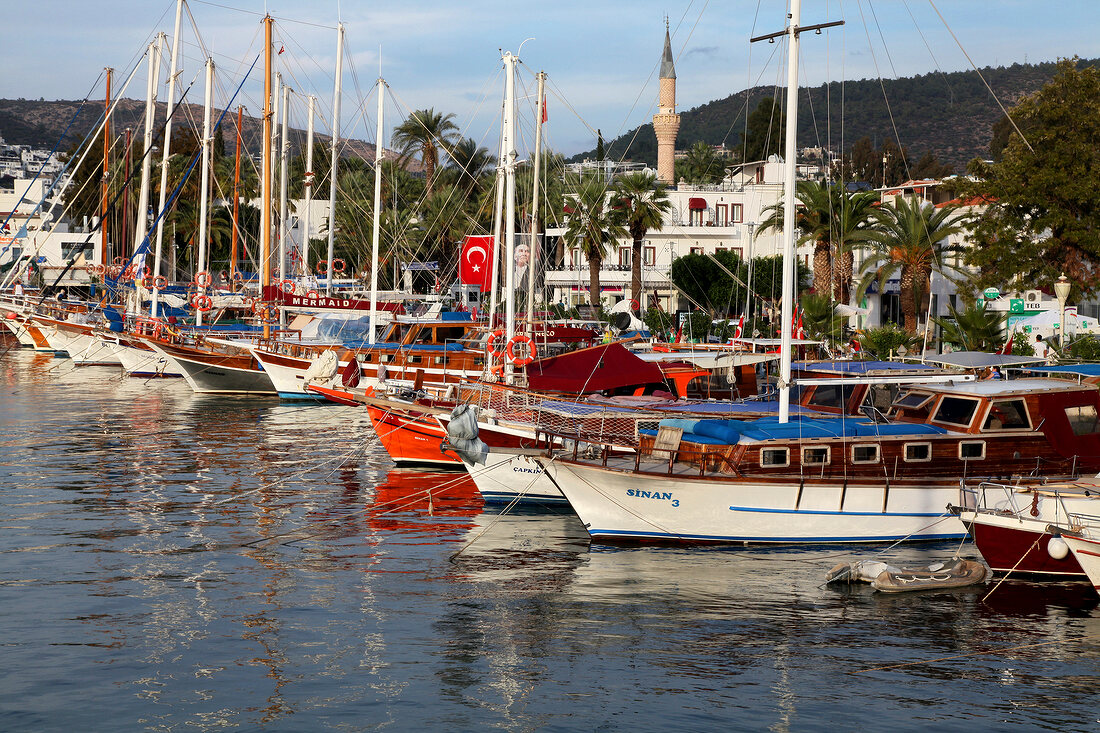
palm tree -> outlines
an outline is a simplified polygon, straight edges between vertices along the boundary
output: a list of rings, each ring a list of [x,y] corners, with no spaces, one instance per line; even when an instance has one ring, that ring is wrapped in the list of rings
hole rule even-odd
[[[834,197],[833,217],[830,232],[834,258],[833,265],[834,297],[839,302],[847,305],[850,301],[854,265],[854,250],[868,240],[879,202],[879,195],[872,191],[850,192],[842,185],[832,186]]]
[[[984,305],[980,306],[972,303],[961,311],[949,305],[949,317],[933,319],[942,329],[941,341],[965,350],[984,351],[994,351],[1003,345],[1004,337],[1003,333],[1007,314],[994,311],[986,311]]]
[[[454,115],[438,113],[430,108],[413,112],[406,121],[393,130],[392,143],[404,160],[415,153],[419,155],[425,170],[425,190],[427,197],[432,194],[435,172],[439,164],[439,149],[447,150],[454,141],[458,133],[458,128],[452,121]]]
[[[614,203],[613,217],[617,223],[625,228],[632,240],[631,269],[631,296],[640,309],[644,302],[642,295],[641,272],[643,253],[643,240],[649,230],[660,231],[663,226],[664,217],[672,208],[664,184],[657,181],[656,176],[650,173],[638,172],[618,177],[611,197]]]
[[[479,147],[476,141],[471,138],[465,138],[448,148],[449,166],[457,171],[460,188],[468,194],[474,191],[484,175],[491,170],[495,162],[494,156],[484,147]]]
[[[829,187],[816,181],[804,180],[797,182],[795,197],[797,201],[795,224],[798,235],[797,244],[814,242],[813,267],[813,288],[816,293],[825,294],[832,292],[832,255],[830,241],[833,201]],[[757,237],[769,230],[783,230],[785,210],[783,201],[763,209],[769,213],[758,229]]]
[[[858,288],[858,297],[862,297],[871,283],[877,281],[881,289],[891,275],[899,272],[902,310],[907,330],[916,333],[918,312],[933,271],[942,271],[943,255],[956,249],[945,242],[950,236],[965,231],[969,225],[969,217],[959,214],[956,204],[937,208],[919,198],[899,198],[893,203],[882,206],[876,214],[877,224],[866,234],[866,247],[870,253],[862,266],[863,277]]]
[[[607,190],[603,182],[598,179],[588,179],[581,182],[573,197],[567,205],[571,210],[563,237],[564,243],[581,247],[589,263],[589,284],[590,304],[594,309],[600,306],[600,282],[599,275],[607,245],[628,234],[626,230],[613,219],[607,205]]]
[[[677,179],[684,178],[687,182],[704,184],[717,183],[721,181],[725,175],[725,162],[720,159],[711,146],[699,140],[687,152],[686,156],[676,164],[676,173]]]

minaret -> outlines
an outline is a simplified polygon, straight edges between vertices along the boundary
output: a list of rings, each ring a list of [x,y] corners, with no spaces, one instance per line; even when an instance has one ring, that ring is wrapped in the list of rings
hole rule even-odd
[[[658,144],[657,180],[673,186],[675,182],[674,160],[677,135],[680,124],[680,116],[675,111],[676,77],[667,20],[666,21],[666,34],[660,70],[658,112],[653,118],[653,124]]]

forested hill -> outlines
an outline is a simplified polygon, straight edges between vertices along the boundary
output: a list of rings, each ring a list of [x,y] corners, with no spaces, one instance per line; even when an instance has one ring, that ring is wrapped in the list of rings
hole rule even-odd
[[[928,152],[961,171],[973,157],[987,157],[992,125],[1004,114],[975,71],[943,73],[938,72],[892,80],[867,79],[834,83],[801,90],[799,108],[799,147],[826,145],[837,151],[850,149],[855,140],[868,135],[877,148],[894,135],[895,125],[900,143],[914,158]],[[756,87],[682,112],[677,149],[686,149],[698,141],[738,148],[745,129],[746,117],[764,97],[785,98],[784,88]],[[1054,76],[1055,62],[983,68],[981,72],[1005,108],[1010,109],[1019,99],[1038,90]],[[651,123],[605,143],[606,158],[656,163],[656,141]],[[595,158],[595,148],[571,159]],[[1080,66],[1100,64],[1100,60],[1081,60]],[[782,129],[772,133],[782,138]]]
[[[16,99],[0,99],[0,134],[7,144],[30,145],[35,148],[48,150],[54,147],[64,131],[69,128],[58,150],[65,151],[82,139],[101,122],[104,105],[103,100],[87,102],[81,110],[79,101],[52,101]],[[128,127],[139,139],[143,131],[145,102],[131,99],[121,99],[112,114],[112,136],[118,135]],[[261,120],[244,113],[242,126],[245,150],[259,151],[262,132]],[[197,125],[201,128],[203,113],[202,105],[188,104],[177,110],[173,119],[177,132],[180,127]],[[343,154],[373,159],[374,145],[358,140],[343,141]],[[227,150],[232,151],[236,119],[235,110],[226,115],[223,125]],[[295,153],[305,140],[305,131],[296,130],[290,135]],[[159,102],[157,113],[157,126],[163,125],[166,108],[165,102]],[[328,135],[317,134],[317,141],[329,141]],[[215,110],[212,120],[216,121],[221,111]]]

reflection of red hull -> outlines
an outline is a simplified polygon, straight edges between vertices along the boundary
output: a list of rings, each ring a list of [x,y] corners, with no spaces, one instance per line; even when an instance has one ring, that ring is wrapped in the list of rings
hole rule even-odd
[[[1071,552],[1061,560],[1051,557],[1046,548],[1052,536],[1045,532],[1034,531],[1025,524],[1015,527],[1004,527],[979,522],[969,525],[970,533],[975,545],[993,571],[1003,573],[1054,576],[1062,576],[1083,580],[1086,576]]]
[[[462,461],[452,453],[445,454],[441,452],[440,445],[446,437],[446,433],[432,415],[413,412],[395,412],[368,405],[367,408],[375,431],[392,460],[399,466],[413,465],[462,468]]]
[[[376,528],[385,530],[406,529],[430,532],[433,539],[444,540],[449,533],[462,537],[473,524],[468,521],[454,521],[471,517],[481,512],[483,506],[475,485],[468,475],[450,472],[395,469],[390,471],[383,482],[376,487],[374,506],[369,515],[369,523]],[[429,518],[438,518],[438,521],[424,521]]]

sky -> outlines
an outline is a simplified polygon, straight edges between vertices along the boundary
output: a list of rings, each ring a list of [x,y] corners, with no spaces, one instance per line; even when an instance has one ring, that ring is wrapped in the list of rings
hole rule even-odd
[[[657,75],[667,16],[676,60],[678,109],[682,112],[757,84],[785,83],[784,44],[749,43],[750,37],[783,29],[788,5],[784,0],[555,1],[415,0],[382,3],[354,0],[189,0],[184,14],[181,86],[194,82],[187,100],[203,102],[202,60],[210,53],[218,66],[215,105],[226,105],[262,47],[261,15],[266,11],[276,18],[277,65],[294,89],[290,125],[306,128],[306,94],[317,96],[318,130],[331,130],[337,20],[346,30],[341,135],[375,141],[377,99],[374,90],[380,67],[389,88],[383,126],[384,138],[414,109],[429,108],[452,114],[463,135],[496,152],[504,85],[502,50],[519,56],[520,154],[533,148],[535,73],[548,73],[546,146],[568,156],[594,147],[598,128],[607,141],[649,120],[656,110]],[[844,27],[803,37],[800,84],[820,84],[828,80],[896,77],[1073,56],[1100,57],[1100,0],[803,0],[802,25],[844,19]],[[176,0],[40,0],[6,3],[4,44],[0,44],[0,98],[102,99],[102,67],[115,67],[115,94],[132,70],[138,69],[124,96],[145,99],[146,67],[140,59],[150,39],[161,30],[171,38]],[[256,115],[262,110],[262,60],[234,100]]]

